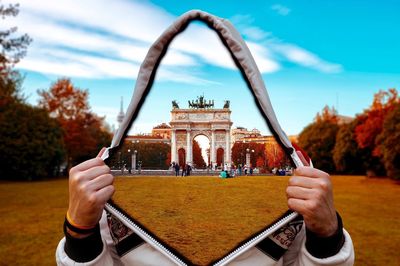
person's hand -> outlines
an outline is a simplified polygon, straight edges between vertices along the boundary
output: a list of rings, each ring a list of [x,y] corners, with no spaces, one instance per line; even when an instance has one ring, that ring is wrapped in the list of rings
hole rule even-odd
[[[102,212],[106,202],[110,199],[114,192],[114,188],[113,184],[114,178],[111,174],[109,168],[100,157],[106,148],[103,148],[97,157],[84,162],[72,168],[69,173],[69,206],[67,215],[73,222],[81,227],[86,227],[88,228],[96,226],[102,216]]]
[[[319,236],[324,237],[328,237],[334,234],[338,228],[338,222],[334,205],[332,186],[329,174],[317,169],[315,169],[307,166],[296,168],[294,175],[289,180],[288,186],[286,190],[288,201],[288,205],[290,209],[302,215],[307,229]],[[300,153],[299,155],[305,165],[308,165]]]

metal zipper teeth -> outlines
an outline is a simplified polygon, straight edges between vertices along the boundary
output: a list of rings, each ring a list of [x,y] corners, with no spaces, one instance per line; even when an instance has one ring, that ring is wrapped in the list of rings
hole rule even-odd
[[[294,219],[298,214],[294,212],[284,217],[258,235],[247,242],[233,251],[224,258],[218,262],[213,265],[215,266],[220,266],[225,265],[255,245],[274,232],[282,226]]]
[[[125,225],[132,229],[133,231],[141,237],[148,243],[168,257],[178,265],[187,266],[187,264],[185,263],[164,246],[161,244],[137,225],[130,219],[115,208],[109,204],[107,203],[105,206],[106,209],[112,213],[125,222]]]
[[[213,265],[216,266],[221,266],[226,264],[252,247],[285,224],[292,220],[298,215],[294,212],[284,217],[270,227],[265,230],[261,233],[244,244],[233,251],[229,254],[223,259]],[[185,263],[164,246],[161,244],[132,221],[126,216],[109,204],[107,203],[105,207],[112,213],[120,218],[125,221],[125,225],[129,227],[136,233],[140,236],[144,238],[148,243],[152,245],[172,260],[179,265],[187,266],[187,264]]]

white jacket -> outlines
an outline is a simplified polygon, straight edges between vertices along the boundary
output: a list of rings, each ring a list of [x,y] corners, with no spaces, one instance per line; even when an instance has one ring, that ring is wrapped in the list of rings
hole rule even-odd
[[[256,266],[263,266],[300,265],[309,266],[316,265],[329,265],[342,266],[353,265],[354,261],[354,251],[352,241],[350,235],[343,229],[345,241],[342,247],[336,255],[321,259],[312,256],[307,250],[305,244],[305,227],[302,220],[297,223],[289,224],[287,228],[269,237],[269,239],[286,250],[280,258],[275,258],[259,247],[254,247],[244,253],[227,265],[234,266],[243,266],[247,265]],[[112,225],[111,221],[115,222],[115,218],[104,212],[100,222],[100,230],[103,243],[103,251],[93,260],[88,262],[80,263],[76,262],[69,257],[64,250],[65,238],[60,241],[56,251],[56,257],[57,265],[63,266],[82,265],[122,265],[171,266],[175,265],[170,259],[146,243],[141,243],[123,254],[118,255],[115,241],[121,240],[113,234],[108,225]],[[117,225],[119,226],[123,223]]]
[[[305,227],[302,220],[298,224],[292,223],[286,230],[286,234],[282,231],[268,238],[281,247],[285,248],[284,254],[278,259],[265,252],[259,247],[254,247],[241,255],[228,264],[234,266],[255,265],[266,265],[264,266],[274,265],[278,266],[285,265],[340,265],[342,266],[353,265],[354,261],[354,253],[353,244],[349,234],[343,229],[345,241],[342,247],[336,255],[321,259],[312,256],[307,250],[305,246]],[[111,232],[109,226],[111,219],[115,222],[115,218],[104,212],[100,222],[100,230],[103,243],[103,250],[94,260],[87,262],[79,263],[69,258],[64,249],[65,237],[61,240],[57,248],[56,255],[57,265],[67,266],[78,265],[131,265],[164,266],[175,265],[172,261],[164,255],[146,243],[142,243],[123,254],[118,255],[115,244],[118,240]],[[287,235],[292,235],[294,239],[288,239]],[[288,231],[292,233],[297,230],[295,234],[287,234]]]

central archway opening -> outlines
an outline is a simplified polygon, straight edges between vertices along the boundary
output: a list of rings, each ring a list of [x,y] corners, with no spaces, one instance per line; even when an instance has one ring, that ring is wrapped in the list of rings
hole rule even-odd
[[[198,169],[205,169],[210,163],[210,141],[208,137],[202,134],[200,134],[195,137],[194,137],[192,145],[193,149],[193,166]]]

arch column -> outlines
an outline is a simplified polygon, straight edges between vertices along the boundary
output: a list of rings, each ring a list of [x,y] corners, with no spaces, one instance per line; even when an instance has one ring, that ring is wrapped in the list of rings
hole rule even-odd
[[[171,132],[171,163],[173,162],[177,163],[179,159],[178,157],[177,159],[177,155],[176,138],[176,131],[174,128]]]
[[[226,136],[225,138],[226,142],[225,147],[226,145],[225,150],[225,160],[224,160],[227,165],[228,163],[228,168],[230,168],[231,160],[231,155],[230,138],[230,131],[228,130],[226,130]]]
[[[212,129],[211,132],[211,137],[210,154],[211,160],[210,160],[211,162],[210,163],[212,168],[214,168],[216,163],[216,158],[215,141],[215,130]]]
[[[189,129],[187,129],[186,134],[186,139],[187,143],[186,148],[186,163],[189,164],[191,163],[192,159],[192,146],[190,132],[192,131]]]

